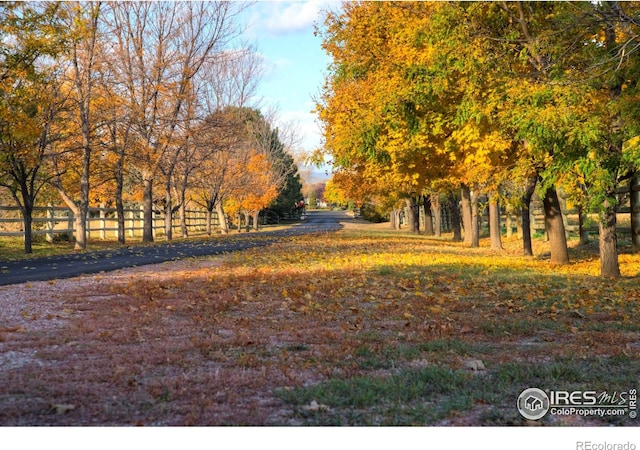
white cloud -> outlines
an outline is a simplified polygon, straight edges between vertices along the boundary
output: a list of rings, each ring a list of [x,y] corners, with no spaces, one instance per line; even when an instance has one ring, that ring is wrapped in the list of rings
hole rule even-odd
[[[314,22],[318,16],[319,10],[319,5],[314,2],[306,2],[304,3],[292,3],[288,5],[277,4],[269,18],[266,24],[267,30],[276,34],[280,34],[294,32],[306,29],[313,26]]]
[[[333,1],[312,0],[308,1],[280,1],[260,2],[253,19],[253,23],[257,24],[270,33],[276,35],[290,34],[309,29],[321,19],[319,15],[322,10],[327,9],[337,2]]]
[[[291,59],[285,58],[280,58],[273,60],[267,59],[265,58],[263,67],[265,68],[266,74],[267,77],[276,76],[281,72],[291,67],[295,63]]]

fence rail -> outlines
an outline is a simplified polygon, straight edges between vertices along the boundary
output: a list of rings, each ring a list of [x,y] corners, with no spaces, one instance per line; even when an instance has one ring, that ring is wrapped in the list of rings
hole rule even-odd
[[[74,227],[74,215],[71,209],[65,207],[47,206],[45,207],[35,207],[33,214],[33,235],[45,235],[48,242],[52,242],[57,236],[66,235],[69,239],[73,239]],[[96,207],[91,207],[88,212],[86,228],[88,238],[112,239],[118,237],[118,220],[116,208]],[[0,237],[8,237],[13,236],[20,237],[24,236],[23,223],[19,207],[13,206],[0,206]],[[125,222],[125,227],[124,231],[129,238],[139,235],[143,229],[143,214],[142,207],[124,208]],[[188,232],[205,232],[207,225],[207,212],[203,209],[187,209],[185,213],[185,221]],[[154,211],[153,228],[154,235],[163,234],[165,227],[164,215]],[[182,225],[178,217],[174,213],[173,222],[173,232],[179,232]],[[218,225],[217,215],[213,211],[211,222],[212,228]]]

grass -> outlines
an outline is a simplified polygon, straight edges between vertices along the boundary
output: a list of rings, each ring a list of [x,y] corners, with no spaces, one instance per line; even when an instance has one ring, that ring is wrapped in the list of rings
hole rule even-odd
[[[0,237],[0,261],[7,261],[72,254],[77,252],[74,248],[74,243],[65,239],[56,239],[52,242],[46,241],[45,237],[36,235],[32,241],[32,254],[24,254],[24,243],[22,238],[14,237]],[[87,248],[84,252],[107,250],[115,250],[123,246],[114,239],[100,239],[90,238],[87,243]],[[194,241],[210,239],[230,238],[238,233],[232,229],[226,237],[218,233],[208,237],[203,232],[193,233],[187,238],[178,237],[178,233],[174,233],[174,238],[171,242]],[[153,243],[143,242],[141,236],[129,237],[126,238],[126,246],[136,246],[163,245],[169,242],[161,234]],[[289,226],[286,224],[279,225],[261,225],[260,231],[276,230]]]
[[[75,253],[73,242],[66,240],[55,240],[50,243],[42,236],[34,236],[32,243],[32,254],[24,254],[24,244],[22,238],[10,237],[4,237],[0,238],[0,261],[6,261],[45,257],[63,255]],[[87,251],[114,250],[123,246],[114,240],[89,239],[87,245]],[[141,238],[128,238],[126,245],[150,245],[142,242]],[[164,241],[155,242],[156,245],[164,243]],[[195,239],[202,239],[201,235]]]
[[[290,404],[296,405],[296,414],[308,425],[346,425],[351,426],[374,425],[411,426],[437,423],[455,413],[459,415],[480,405],[484,408],[480,421],[486,425],[524,425],[527,421],[518,415],[513,406],[513,401],[525,387],[546,386],[580,390],[585,386],[602,391],[611,391],[612,387],[623,386],[634,386],[637,382],[631,372],[640,368],[637,360],[625,357],[613,361],[600,358],[585,360],[563,359],[557,362],[534,367],[524,363],[507,363],[490,368],[486,373],[478,374],[435,365],[420,369],[402,370],[388,376],[362,376],[346,379],[334,379],[309,387],[277,391],[278,395]],[[304,408],[313,401],[325,406],[321,412]],[[625,419],[613,418],[610,424],[623,424]]]
[[[92,423],[111,424],[232,425],[527,425],[514,406],[519,393],[530,386],[551,390],[593,390],[610,393],[637,389],[640,366],[640,294],[637,289],[640,255],[621,253],[624,277],[614,283],[597,277],[598,263],[593,247],[571,249],[571,265],[552,268],[545,257],[545,241],[535,241],[535,257],[521,257],[517,240],[505,241],[506,250],[470,249],[448,240],[388,231],[376,225],[348,226],[339,232],[291,238],[269,246],[201,260],[136,269],[136,273],[102,274],[87,300],[85,288],[72,286],[59,293],[64,310],[37,314],[30,309],[0,330],[0,354],[39,355],[33,364],[0,371],[4,381],[0,391],[0,424],[62,425]],[[545,425],[635,425],[629,417],[559,417],[548,415],[539,421]],[[38,297],[26,290],[26,308],[55,301],[56,297]],[[51,414],[46,402],[78,405],[64,415]],[[47,332],[38,325],[63,320],[62,328]]]

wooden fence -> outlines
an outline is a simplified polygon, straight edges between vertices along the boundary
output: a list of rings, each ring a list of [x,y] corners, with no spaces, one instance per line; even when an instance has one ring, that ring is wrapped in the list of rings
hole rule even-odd
[[[33,215],[33,235],[45,235],[48,242],[52,242],[58,236],[64,236],[70,240],[73,238],[74,228],[74,214],[69,208],[63,207],[47,206],[45,207],[35,207]],[[98,207],[89,209],[87,220],[87,238],[112,239],[118,239],[117,212],[115,208]],[[0,237],[17,236],[24,236],[22,219],[19,207],[11,206],[0,206]],[[143,226],[143,212],[142,207],[131,207],[124,210],[125,218],[125,232],[127,237],[134,237],[142,234]],[[185,223],[189,233],[206,232],[206,211],[202,209],[190,209],[185,211]],[[159,212],[154,212],[153,223],[153,230],[154,236],[164,234],[164,215]],[[179,233],[181,229],[180,219],[174,213],[173,222],[174,233]],[[212,217],[212,227],[218,227],[218,218],[214,211]]]
[[[630,214],[631,210],[629,200],[630,191],[628,186],[616,190],[620,200],[620,204],[617,211],[618,223],[616,229],[618,233],[631,234]],[[567,236],[579,233],[579,211],[569,204],[559,191],[559,197],[565,229]],[[531,205],[530,221],[532,233],[542,234],[546,231],[542,201],[535,195]],[[521,220],[520,211],[507,213],[503,210],[501,214],[501,226],[506,229],[508,237],[514,232],[520,234]],[[442,232],[448,232],[452,231],[452,215],[445,201],[440,208]],[[593,234],[598,234],[598,217],[594,214],[589,214],[584,225],[587,232]],[[488,226],[488,210],[486,202],[481,202],[482,215],[480,219],[480,227],[485,230]],[[422,206],[420,210],[420,226],[423,231],[426,218]],[[633,192],[637,192],[640,188],[634,186]],[[409,216],[405,208],[404,217]]]

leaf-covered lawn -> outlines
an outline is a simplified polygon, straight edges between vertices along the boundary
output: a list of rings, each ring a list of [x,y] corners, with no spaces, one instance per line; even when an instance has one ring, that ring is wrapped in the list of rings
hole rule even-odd
[[[544,255],[536,258],[520,257],[516,241],[502,255],[485,248],[471,250],[443,239],[413,236],[372,226],[290,239],[271,246],[213,258],[139,268],[114,275],[104,274],[91,293],[71,287],[64,292],[64,310],[50,320],[64,319],[62,326],[34,328],[0,325],[0,355],[24,355],[22,362],[0,368],[0,425],[232,425],[492,425],[525,424],[514,406],[519,393],[526,388],[625,391],[639,386],[640,324],[638,320],[640,255],[622,254],[621,261],[626,277],[614,283],[598,278],[598,261],[593,248],[572,251],[573,263],[567,267],[550,267]],[[542,424],[635,425],[629,418],[544,417]],[[538,242],[538,252],[544,252],[544,243]]]

